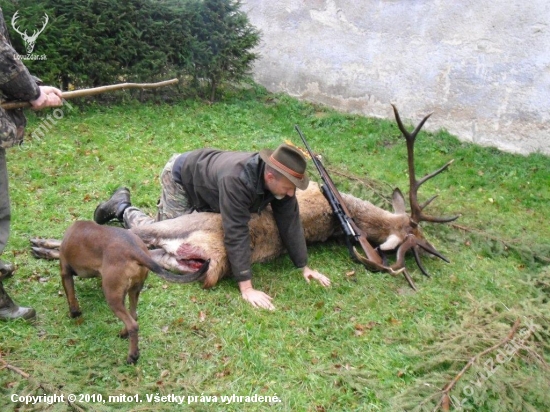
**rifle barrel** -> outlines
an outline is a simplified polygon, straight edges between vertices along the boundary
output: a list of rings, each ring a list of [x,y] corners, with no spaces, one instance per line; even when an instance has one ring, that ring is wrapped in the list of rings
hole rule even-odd
[[[353,238],[353,241],[358,242],[365,253],[367,257],[366,263],[372,268],[376,268],[379,270],[384,269],[382,258],[370,244],[365,233],[357,226],[345,204],[343,199],[323,165],[314,155],[305,138],[297,125],[294,126],[300,136],[318,171],[324,183],[323,192],[328,201],[334,213],[338,219],[343,230],[347,237]],[[354,250],[348,242],[350,252],[354,257]]]
[[[320,167],[318,163],[318,159],[314,156],[313,152],[310,147],[300,129],[298,125],[295,125],[295,128],[304,144],[313,162],[317,168],[324,182],[324,177],[323,172]]]

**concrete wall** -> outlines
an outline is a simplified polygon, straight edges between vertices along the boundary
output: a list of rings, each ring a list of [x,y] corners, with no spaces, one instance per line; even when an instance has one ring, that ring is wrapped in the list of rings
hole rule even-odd
[[[416,124],[425,113],[436,112],[425,126],[429,131],[444,128],[464,141],[493,146],[515,153],[550,152],[550,0],[512,0],[502,1],[467,0],[457,1],[435,0],[245,0],[243,7],[253,24],[264,33],[258,51],[261,56],[254,69],[255,80],[272,91],[283,92],[302,99],[325,104],[343,111],[393,119],[390,102],[396,103],[405,122]]]

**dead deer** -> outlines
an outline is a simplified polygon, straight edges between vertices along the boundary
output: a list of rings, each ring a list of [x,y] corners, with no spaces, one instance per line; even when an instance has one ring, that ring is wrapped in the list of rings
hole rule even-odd
[[[423,235],[420,225],[422,221],[438,223],[451,222],[459,217],[434,217],[424,214],[424,210],[437,196],[431,198],[422,204],[418,203],[418,191],[421,185],[449,167],[452,160],[436,171],[416,180],[414,164],[414,147],[416,136],[430,115],[426,116],[411,134],[406,130],[401,121],[397,109],[393,106],[397,123],[407,142],[408,155],[410,215],[406,213],[405,199],[399,188],[393,191],[393,213],[378,207],[365,200],[343,193],[342,196],[355,222],[367,235],[368,241],[378,245],[377,249],[384,255],[392,251],[396,252],[395,264],[384,264],[392,270],[388,273],[403,273],[412,288],[417,289],[405,265],[405,256],[408,251],[412,252],[423,275],[429,276],[421,261],[420,251],[423,250],[448,262]],[[129,228],[136,234],[152,249],[152,257],[162,266],[174,272],[182,273],[182,281],[203,267],[204,262],[211,260],[202,281],[205,288],[212,287],[224,276],[230,274],[230,265],[225,251],[220,214],[203,212],[185,215],[172,219]],[[312,182],[305,191],[297,191],[300,214],[307,243],[324,242],[329,238],[340,234],[340,226],[334,217],[332,209],[316,183]],[[249,224],[253,262],[262,262],[285,253],[272,215],[268,208],[259,215],[254,215]],[[34,255],[39,258],[58,259],[59,240],[32,239]]]

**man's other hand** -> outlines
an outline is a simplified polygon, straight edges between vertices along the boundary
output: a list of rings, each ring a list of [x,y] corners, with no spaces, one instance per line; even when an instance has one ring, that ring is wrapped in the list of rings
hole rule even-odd
[[[310,283],[310,279],[314,279],[319,282],[322,286],[327,287],[331,285],[331,282],[329,278],[322,274],[314,270],[313,270],[306,266],[306,267],[303,268],[303,275],[306,281],[306,282]]]

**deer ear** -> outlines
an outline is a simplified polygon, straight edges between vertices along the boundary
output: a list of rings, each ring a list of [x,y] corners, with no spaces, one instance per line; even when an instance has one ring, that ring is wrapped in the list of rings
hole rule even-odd
[[[392,197],[392,204],[394,211],[394,213],[399,214],[404,214],[406,213],[406,209],[405,200],[403,195],[399,188],[395,188],[393,192]]]

